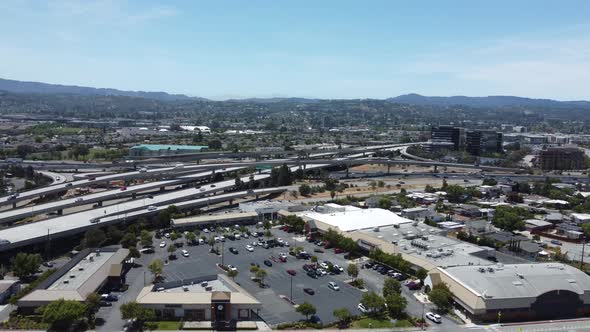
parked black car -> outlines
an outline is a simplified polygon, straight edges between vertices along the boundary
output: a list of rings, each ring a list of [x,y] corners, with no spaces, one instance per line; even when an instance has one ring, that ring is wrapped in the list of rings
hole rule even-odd
[[[271,267],[273,265],[271,261],[269,260],[264,260],[264,264],[267,266]]]

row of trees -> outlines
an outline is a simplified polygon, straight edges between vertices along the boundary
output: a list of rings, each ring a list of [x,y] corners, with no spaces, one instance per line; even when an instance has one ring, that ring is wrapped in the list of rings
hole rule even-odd
[[[352,239],[344,236],[332,229],[330,229],[323,234],[323,239],[330,244],[335,247],[340,248],[348,252],[349,252],[350,256],[357,256],[360,252],[360,248],[358,244]]]

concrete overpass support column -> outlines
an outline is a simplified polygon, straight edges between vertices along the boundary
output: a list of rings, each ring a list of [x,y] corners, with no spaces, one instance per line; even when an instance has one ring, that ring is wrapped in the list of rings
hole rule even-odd
[[[132,193],[132,199],[136,199],[137,197],[137,193],[133,192],[135,193]]]
[[[346,166],[346,178],[350,177],[349,176],[349,165],[348,164],[344,165]]]
[[[389,175],[390,174],[390,170],[391,166],[389,163],[387,166],[387,174]]]
[[[434,167],[434,173],[437,173],[438,171],[438,167],[436,164]]]
[[[230,206],[233,205],[233,199],[231,199],[230,198],[229,203]]]
[[[165,187],[161,187],[159,188],[160,192],[164,192],[165,191]]]
[[[63,216],[63,209],[59,209],[58,211],[57,209],[57,214],[61,216],[62,214]]]
[[[99,201],[97,204],[98,207],[102,207],[103,205],[103,201]]]
[[[255,196],[256,201],[257,200],[259,199],[259,195],[257,193]]]
[[[303,164],[303,169],[306,170],[306,164]]]
[[[12,208],[15,209],[17,207],[17,203],[15,202],[13,203],[12,204]]]

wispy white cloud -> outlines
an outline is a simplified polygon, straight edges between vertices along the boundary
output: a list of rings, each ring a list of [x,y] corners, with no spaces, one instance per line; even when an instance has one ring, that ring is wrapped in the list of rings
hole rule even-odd
[[[447,94],[455,92],[465,94],[507,94],[568,99],[589,99],[590,95],[585,85],[590,79],[590,26],[580,25],[574,29],[568,28],[548,36],[525,37],[521,36],[490,41],[485,46],[469,47],[456,47],[420,57],[403,69],[404,74],[417,76],[440,75],[448,85],[439,87],[439,91]]]

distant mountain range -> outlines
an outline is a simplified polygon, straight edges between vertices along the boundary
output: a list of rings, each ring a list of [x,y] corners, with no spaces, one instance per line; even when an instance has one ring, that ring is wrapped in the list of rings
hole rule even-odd
[[[548,107],[561,108],[565,107],[590,108],[590,101],[559,101],[548,99],[536,99],[512,96],[496,96],[478,97],[456,96],[447,97],[429,96],[424,96],[417,94],[407,94],[385,99],[390,102],[406,104],[421,105],[448,106],[463,105],[473,107],[483,107],[494,108],[512,106],[537,107]],[[151,99],[163,101],[175,101],[208,100],[200,97],[192,97],[181,94],[171,94],[164,92],[127,91],[107,88],[98,88],[20,81],[0,78],[0,91],[5,91],[15,93],[60,94],[110,96],[124,96]],[[225,101],[232,102],[273,103],[293,103],[304,104],[321,102],[322,99],[287,97],[279,97],[277,98],[264,98],[230,99]]]
[[[455,105],[464,105],[472,107],[495,107],[518,106],[541,107],[590,107],[590,101],[559,101],[548,99],[536,99],[512,96],[498,96],[476,97],[459,96],[443,97],[435,97],[424,96],[417,94],[408,94],[386,99],[391,102],[407,104],[422,105],[450,106]]]
[[[84,87],[69,85],[63,85],[21,81],[5,79],[0,79],[0,90],[15,93],[59,94],[85,95],[88,96],[92,95],[107,96],[124,96],[160,100],[164,101],[183,100],[202,100],[205,98],[191,97],[180,94],[169,94],[165,92],[126,91],[107,88],[100,88]]]

